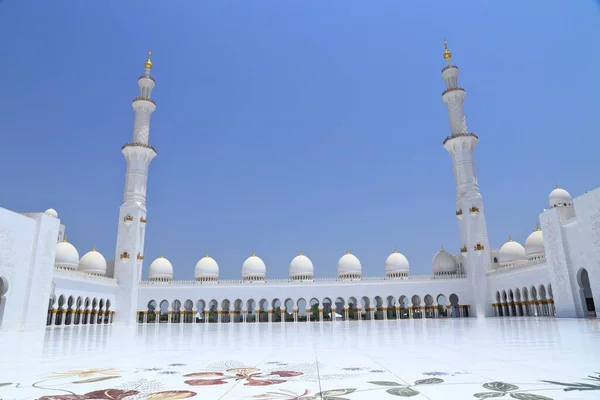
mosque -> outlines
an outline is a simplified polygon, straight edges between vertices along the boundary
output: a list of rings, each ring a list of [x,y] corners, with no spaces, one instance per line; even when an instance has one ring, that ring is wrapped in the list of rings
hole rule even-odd
[[[0,329],[18,330],[83,324],[226,323],[256,323],[478,317],[596,317],[594,299],[600,299],[600,187],[574,198],[564,189],[557,187],[549,193],[549,207],[540,214],[538,227],[525,239],[524,245],[511,238],[499,248],[492,248],[489,242],[483,198],[479,190],[474,160],[478,136],[468,131],[463,107],[466,91],[458,85],[459,68],[452,63],[452,55],[445,43],[444,57],[446,64],[441,73],[446,85],[441,97],[448,109],[450,134],[442,142],[451,157],[456,185],[456,215],[462,247],[453,253],[442,248],[433,258],[431,274],[423,276],[411,274],[409,259],[396,250],[384,259],[381,277],[363,277],[360,259],[348,251],[339,258],[336,278],[313,278],[314,267],[309,257],[301,253],[291,259],[288,279],[267,279],[267,266],[256,253],[242,262],[240,280],[220,280],[218,262],[207,254],[195,264],[193,280],[173,281],[173,265],[163,256],[150,263],[147,281],[143,279],[145,229],[147,224],[146,189],[149,166],[157,152],[149,143],[150,119],[157,106],[151,95],[155,86],[150,52],[145,65],[145,73],[138,79],[139,93],[132,103],[135,115],[132,141],[121,147],[126,163],[124,199],[120,207],[115,255],[109,260],[95,248],[83,255],[68,241],[58,213],[52,209],[39,213],[18,213],[0,207]]]

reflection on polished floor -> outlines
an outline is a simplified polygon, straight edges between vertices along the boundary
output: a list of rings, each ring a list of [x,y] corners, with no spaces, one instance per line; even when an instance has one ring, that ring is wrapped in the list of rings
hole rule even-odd
[[[259,324],[162,324],[122,327],[115,325],[52,327],[43,332],[0,332],[0,399],[86,400],[99,399],[146,399],[159,400],[188,398],[209,399],[390,399],[406,397],[421,399],[515,398],[533,400],[556,399],[600,399],[600,324],[598,320],[494,318],[490,319],[445,319]]]

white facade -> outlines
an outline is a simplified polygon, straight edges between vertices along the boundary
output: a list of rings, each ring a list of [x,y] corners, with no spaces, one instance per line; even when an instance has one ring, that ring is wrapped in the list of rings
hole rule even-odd
[[[363,277],[361,261],[348,250],[338,261],[338,278],[314,279],[314,263],[302,253],[290,259],[289,279],[267,279],[267,265],[254,253],[241,263],[240,280],[220,281],[218,261],[207,255],[199,260],[189,281],[173,281],[173,264],[163,256],[149,264],[149,279],[142,281],[146,217],[146,187],[150,164],[157,153],[149,143],[150,119],[157,106],[151,97],[155,82],[150,75],[152,67],[149,53],[144,75],[138,79],[139,95],[133,100],[134,118],[133,140],[121,148],[127,162],[124,196],[120,209],[114,259],[109,261],[95,248],[88,252],[69,245],[57,212],[52,209],[36,214],[19,214],[0,208],[0,329],[32,329],[47,326],[120,322],[124,324],[164,322],[170,323],[193,322],[248,323],[315,320],[459,317],[524,316],[595,317],[594,299],[600,299],[600,187],[574,199],[566,190],[557,187],[549,194],[549,208],[539,215],[540,224],[521,244],[511,238],[499,248],[490,248],[483,198],[479,190],[474,158],[478,136],[468,131],[463,104],[467,92],[458,85],[459,69],[452,64],[452,56],[447,47],[444,55],[447,65],[441,72],[447,86],[441,97],[447,106],[451,133],[442,143],[451,156],[456,188],[456,214],[462,246],[455,255],[442,248],[432,259],[432,274],[424,276],[411,275],[409,260],[396,250],[382,261],[382,277]]]

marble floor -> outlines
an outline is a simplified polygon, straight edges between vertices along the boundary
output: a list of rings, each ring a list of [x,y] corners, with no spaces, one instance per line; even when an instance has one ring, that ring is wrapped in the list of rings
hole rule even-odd
[[[53,400],[134,399],[170,400],[195,397],[199,399],[321,399],[340,400],[413,398],[418,399],[472,399],[508,398],[530,400],[559,399],[600,399],[600,320],[496,318],[492,319],[455,319],[253,324],[158,324],[127,327],[95,325],[48,328],[45,332],[0,332],[0,400],[33,399]]]

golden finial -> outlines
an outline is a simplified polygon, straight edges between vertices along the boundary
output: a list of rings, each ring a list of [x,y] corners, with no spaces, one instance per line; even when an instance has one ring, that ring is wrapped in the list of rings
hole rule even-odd
[[[147,61],[145,63],[145,68],[150,69],[152,69],[152,65],[151,58],[152,53],[151,49],[148,53]]]
[[[508,242],[512,242],[513,241],[511,236],[509,233],[508,238]]]
[[[256,256],[256,254],[254,250],[253,249],[252,256]]]
[[[67,242],[67,238],[66,233],[63,238],[63,242]]]
[[[536,231],[540,231],[541,229],[539,223],[536,223]]]
[[[557,190],[559,187],[559,185],[557,181],[555,187]]]
[[[209,256],[209,252],[206,252],[205,258],[208,258]]]
[[[164,258],[164,254],[163,251],[161,251],[159,259],[160,258]]]
[[[300,249],[299,255],[303,255],[302,249]]]
[[[398,253],[398,249],[396,247],[394,250],[394,253]]]
[[[97,251],[96,248],[96,244],[94,244],[93,247],[92,251],[95,251],[93,252]]]
[[[443,54],[444,59],[449,60],[452,56],[452,55],[448,48],[448,44],[446,40],[444,40],[444,44],[445,50]]]
[[[440,252],[444,252],[445,250],[443,246],[444,245],[441,245]]]

